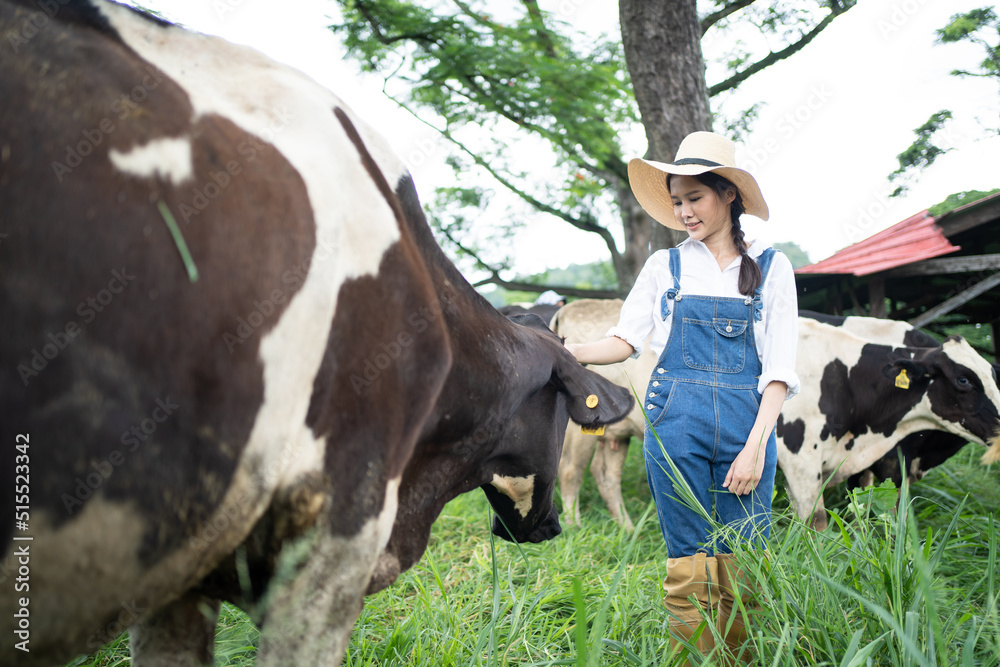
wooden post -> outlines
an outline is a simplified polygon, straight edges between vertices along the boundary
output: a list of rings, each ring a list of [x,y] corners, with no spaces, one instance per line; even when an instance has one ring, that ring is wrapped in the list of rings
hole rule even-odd
[[[869,298],[870,316],[878,318],[886,319],[885,294],[885,281],[883,277],[880,276],[871,278],[868,285],[869,291]]]

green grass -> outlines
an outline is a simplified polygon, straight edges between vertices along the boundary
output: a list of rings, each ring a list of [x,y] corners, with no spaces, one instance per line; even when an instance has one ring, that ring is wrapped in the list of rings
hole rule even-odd
[[[831,513],[830,529],[818,534],[792,518],[781,490],[775,500],[775,522],[767,558],[741,553],[741,562],[759,584],[762,605],[750,618],[756,665],[904,666],[955,665],[963,667],[1000,665],[1000,625],[997,554],[1000,543],[998,471],[978,465],[982,447],[971,445],[898,496],[894,488],[878,487],[847,496],[842,486],[825,493]],[[640,447],[634,440],[627,462],[623,485],[629,511],[638,520],[635,534],[624,533],[611,522],[589,477],[581,493],[584,524],[543,545],[514,545],[490,538],[490,509],[482,493],[467,494],[449,503],[435,525],[425,557],[390,588],[367,599],[344,660],[344,665],[575,665],[680,665],[670,656],[660,582],[665,575],[666,556],[645,482]],[[251,665],[258,632],[241,612],[226,606],[219,625],[216,652],[219,665]],[[128,665],[126,643],[120,638],[99,654],[70,664],[91,666]],[[718,664],[718,655],[692,657],[693,664]]]

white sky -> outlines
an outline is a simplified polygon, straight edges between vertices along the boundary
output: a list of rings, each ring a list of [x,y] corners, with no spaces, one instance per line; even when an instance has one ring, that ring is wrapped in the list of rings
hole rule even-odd
[[[934,45],[934,30],[945,25],[950,15],[987,5],[989,0],[862,0],[837,20],[801,52],[749,79],[726,104],[728,113],[758,101],[766,103],[745,146],[738,151],[737,161],[756,176],[771,210],[771,221],[745,220],[748,230],[772,241],[793,241],[807,251],[814,262],[938,202],[952,192],[999,187],[1000,138],[986,138],[984,127],[1000,127],[1000,89],[994,81],[949,76],[953,68],[975,69],[985,53],[972,45]],[[286,0],[279,5],[265,0],[146,0],[143,4],[194,29],[254,47],[311,75],[380,129],[410,166],[423,201],[430,201],[434,187],[455,181],[444,161],[450,149],[433,130],[402,111],[381,94],[381,78],[360,75],[326,26],[334,22],[338,7],[328,0]],[[607,257],[602,241],[547,216],[535,216],[515,238],[516,269],[523,274]],[[947,142],[954,148],[921,176],[906,198],[889,199],[887,175],[897,167],[896,155],[913,141],[912,131],[943,107],[956,114]],[[543,0],[541,6],[584,31],[617,33],[617,3],[612,0]],[[645,151],[644,143],[629,147],[638,156]],[[706,55],[711,55],[713,44],[705,43]]]

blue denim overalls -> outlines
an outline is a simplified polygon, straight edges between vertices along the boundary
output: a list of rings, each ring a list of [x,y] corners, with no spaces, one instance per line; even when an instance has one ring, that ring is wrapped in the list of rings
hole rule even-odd
[[[769,248],[757,259],[763,278],[752,298],[712,297],[680,292],[680,251],[670,248],[669,266],[674,286],[661,296],[661,317],[674,311],[669,339],[652,374],[643,404],[650,422],[645,428],[644,451],[649,485],[654,498],[669,558],[691,556],[702,550],[712,557],[716,552],[731,553],[733,545],[711,539],[712,527],[698,514],[681,503],[672,483],[673,473],[663,454],[665,449],[706,511],[719,523],[734,527],[743,538],[761,546],[769,533],[771,503],[777,457],[775,435],[773,429],[766,445],[765,464],[760,482],[752,493],[739,497],[721,486],[731,465],[744,446],[755,421],[762,396],[756,388],[763,367],[756,351],[753,322],[762,318],[762,288],[776,250]],[[650,423],[662,442],[662,449],[651,431]]]

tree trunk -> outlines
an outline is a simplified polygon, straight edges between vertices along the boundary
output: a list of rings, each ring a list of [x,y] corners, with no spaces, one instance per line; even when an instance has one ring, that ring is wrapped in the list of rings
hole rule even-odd
[[[642,208],[636,199],[626,179],[615,178],[614,184],[624,232],[624,249],[615,268],[623,297],[628,293],[651,251],[652,234],[654,226],[660,227]]]
[[[677,148],[683,138],[691,132],[711,129],[711,115],[701,45],[701,33],[695,0],[620,0],[619,5],[621,29],[626,60],[648,142],[646,158],[663,162],[672,162]],[[651,239],[646,255],[658,249],[673,246],[687,237],[684,232],[669,229],[657,223],[642,211],[631,192],[619,191],[626,242],[626,253],[631,253],[628,238],[642,239],[645,235]]]

